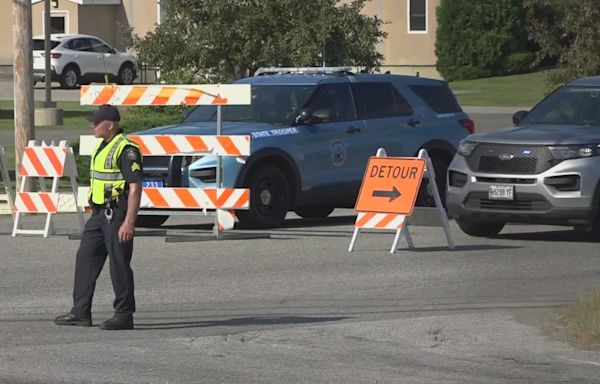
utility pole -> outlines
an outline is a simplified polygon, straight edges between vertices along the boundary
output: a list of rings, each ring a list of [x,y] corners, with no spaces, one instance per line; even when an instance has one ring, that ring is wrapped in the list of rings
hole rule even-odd
[[[44,36],[45,46],[44,44],[45,52],[44,56],[45,60],[45,101],[44,108],[52,108],[56,107],[51,98],[51,39],[50,41],[51,33],[51,13],[50,0],[44,0]]]
[[[27,145],[28,141],[34,139],[34,108],[33,85],[32,32],[32,4],[31,0],[12,0],[13,8],[13,48],[14,108],[15,138],[15,161],[17,180],[17,186],[20,185],[19,171],[24,150]]]

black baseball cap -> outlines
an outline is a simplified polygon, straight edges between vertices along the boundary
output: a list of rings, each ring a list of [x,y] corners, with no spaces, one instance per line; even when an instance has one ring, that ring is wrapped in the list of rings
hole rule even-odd
[[[100,106],[92,115],[87,118],[91,123],[96,123],[107,120],[108,121],[113,121],[117,122],[120,121],[120,114],[117,108],[111,105],[105,105]]]

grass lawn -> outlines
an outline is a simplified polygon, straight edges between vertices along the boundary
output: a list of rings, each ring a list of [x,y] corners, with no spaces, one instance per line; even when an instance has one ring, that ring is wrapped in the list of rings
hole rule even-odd
[[[518,106],[529,107],[534,105],[554,88],[548,85],[547,78],[550,71],[540,71],[527,74],[516,75],[451,82],[449,85],[453,92],[457,93],[457,97],[461,105],[466,106]]]
[[[94,109],[94,107],[88,106],[80,106],[78,102],[57,102],[58,107],[63,109],[64,113],[64,125],[60,126],[39,127],[35,127],[36,130],[41,129],[57,129],[84,128],[89,127],[89,122],[85,119]],[[13,119],[14,115],[13,108],[13,101],[9,100],[0,100],[0,129],[14,129],[14,123]]]

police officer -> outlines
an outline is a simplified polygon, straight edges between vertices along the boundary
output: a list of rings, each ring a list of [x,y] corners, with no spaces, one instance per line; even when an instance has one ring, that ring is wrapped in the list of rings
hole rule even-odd
[[[92,208],[92,214],[85,226],[82,239],[76,257],[73,297],[73,306],[70,312],[55,318],[55,324],[63,325],[92,326],[91,314],[92,300],[97,279],[108,255],[110,262],[110,274],[115,296],[113,304],[114,316],[100,324],[100,328],[108,330],[132,329],[135,308],[133,272],[130,265],[132,255],[135,224],[141,198],[142,160],[139,146],[125,137],[119,124],[120,116],[118,109],[108,104],[99,107],[89,119],[92,123],[95,137],[103,139],[96,148],[92,156],[90,169],[91,189],[88,197]]]

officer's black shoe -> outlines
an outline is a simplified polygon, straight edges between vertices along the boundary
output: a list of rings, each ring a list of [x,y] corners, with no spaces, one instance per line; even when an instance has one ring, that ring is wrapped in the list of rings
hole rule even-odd
[[[133,329],[133,318],[132,316],[125,318],[120,318],[114,315],[114,317],[105,321],[100,324],[100,328],[104,330],[129,330]]]
[[[82,326],[89,327],[93,324],[91,318],[85,318],[76,316],[71,313],[66,313],[68,314],[61,315],[55,318],[54,322],[58,325],[65,325]]]

